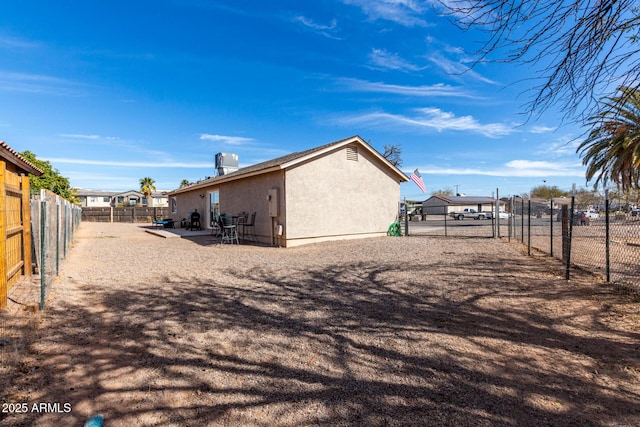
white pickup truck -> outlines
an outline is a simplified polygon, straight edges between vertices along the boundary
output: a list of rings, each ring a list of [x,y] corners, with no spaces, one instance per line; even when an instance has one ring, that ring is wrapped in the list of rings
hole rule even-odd
[[[462,220],[466,218],[470,218],[482,220],[487,218],[487,214],[482,212],[478,212],[473,209],[465,209],[458,212],[450,212],[449,215],[456,220]]]

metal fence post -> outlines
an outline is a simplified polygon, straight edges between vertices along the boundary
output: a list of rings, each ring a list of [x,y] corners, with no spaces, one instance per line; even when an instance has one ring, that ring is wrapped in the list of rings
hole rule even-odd
[[[46,293],[45,291],[46,281],[46,234],[45,230],[46,224],[46,202],[44,189],[41,192],[40,209],[41,207],[40,224],[40,272],[40,310],[44,310],[44,305]]]
[[[443,206],[444,222],[445,233],[445,237],[447,237],[447,210],[446,206]]]
[[[608,188],[605,192],[605,243],[605,259],[606,281],[610,283],[610,219],[609,196]]]
[[[572,235],[574,218],[575,198],[575,184],[572,194],[571,209],[569,213],[569,226],[567,247],[566,262],[565,279],[568,280],[570,279],[570,265],[571,253]]]
[[[405,212],[404,216],[405,218],[405,237],[409,235],[409,216],[408,207],[406,201],[406,197],[404,200]]]
[[[524,198],[521,198],[521,241],[523,245],[524,243]]]
[[[550,195],[550,255],[553,259],[553,221],[554,217],[553,212],[553,197],[551,193]]]
[[[528,199],[528,213],[527,217],[528,219],[527,223],[528,243],[528,255],[531,255],[531,199]]]

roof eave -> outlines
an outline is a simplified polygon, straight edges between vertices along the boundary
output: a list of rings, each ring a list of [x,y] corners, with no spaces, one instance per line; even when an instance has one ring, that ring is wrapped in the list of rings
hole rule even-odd
[[[268,168],[246,173],[241,173],[237,175],[233,175],[227,176],[223,175],[207,180],[168,192],[167,195],[172,196],[214,186],[233,181],[247,178],[272,172],[278,171],[284,169],[280,166],[274,166],[269,168]]]

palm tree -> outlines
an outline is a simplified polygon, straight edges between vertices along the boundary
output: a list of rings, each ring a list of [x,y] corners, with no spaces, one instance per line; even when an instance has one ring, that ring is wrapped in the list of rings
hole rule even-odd
[[[586,177],[588,181],[596,177],[595,185],[596,189],[599,183],[606,185],[610,180],[621,187],[623,191],[639,187],[640,147],[640,91],[635,88],[623,86],[618,88],[620,95],[608,98],[603,104],[604,108],[602,113],[592,116],[589,120],[589,124],[592,128],[585,141],[580,144],[577,150],[583,157],[583,165],[587,166]]]
[[[144,195],[147,201],[147,206],[151,208],[153,204],[151,194],[156,191],[155,185],[155,181],[149,177],[144,178],[140,179],[140,190]]]
[[[187,179],[183,179],[180,184],[180,187],[178,188],[183,188],[190,185],[190,183]]]

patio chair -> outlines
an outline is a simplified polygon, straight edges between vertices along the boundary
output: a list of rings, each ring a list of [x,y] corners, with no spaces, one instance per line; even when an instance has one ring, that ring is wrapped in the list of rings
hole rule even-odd
[[[248,240],[249,236],[253,241],[257,241],[257,238],[255,234],[255,222],[256,212],[253,212],[250,217],[249,220],[238,224],[242,229],[242,236],[243,242],[246,238]]]
[[[211,235],[214,236],[222,236],[223,225],[222,220],[220,214],[215,213],[212,223],[212,231]]]
[[[235,239],[236,244],[239,244],[239,240],[237,230],[237,226],[233,222],[233,214],[221,214],[222,226],[222,238],[221,243],[233,243]]]

